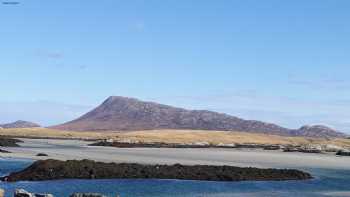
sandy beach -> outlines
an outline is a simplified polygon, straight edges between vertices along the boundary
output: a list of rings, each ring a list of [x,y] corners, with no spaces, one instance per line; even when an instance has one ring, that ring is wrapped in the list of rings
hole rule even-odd
[[[25,143],[20,143],[21,147],[5,148],[13,153],[0,153],[1,157],[21,158],[34,159],[46,159],[50,158],[63,160],[74,159],[89,159],[97,161],[110,162],[126,162],[156,164],[173,164],[177,163],[186,164],[201,164],[224,165],[229,165],[245,167],[249,166],[269,168],[269,167],[288,168],[316,168],[339,169],[350,169],[349,165],[350,161],[350,157],[339,157],[332,154],[289,153],[278,151],[248,150],[228,149],[192,149],[188,148],[184,149],[176,148],[125,148],[103,147],[95,147],[87,146],[90,142],[78,140],[39,139],[21,139]],[[49,155],[48,157],[39,157],[35,155],[39,153],[45,153]]]

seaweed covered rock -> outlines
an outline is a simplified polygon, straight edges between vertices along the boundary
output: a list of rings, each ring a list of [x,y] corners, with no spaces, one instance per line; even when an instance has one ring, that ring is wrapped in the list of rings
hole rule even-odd
[[[118,164],[114,163],[109,163],[97,162],[89,160],[74,160],[62,161],[49,159],[34,162],[31,166],[19,172],[12,173],[8,176],[3,178],[3,180],[10,181],[21,181],[25,180],[32,181],[63,179],[103,179],[116,178],[121,179],[126,178],[139,179],[137,178],[170,179],[201,180],[216,181],[246,181],[251,180],[260,181],[267,180],[271,181],[294,180],[301,180],[313,178],[309,173],[308,173],[297,170],[289,169],[273,169],[245,168],[230,166],[221,166],[199,165],[187,166],[178,164],[172,165],[150,165],[127,163],[122,163]]]
[[[336,155],[341,156],[350,156],[350,151],[338,150],[340,151],[337,151]]]
[[[36,156],[41,157],[45,157],[49,156],[45,153],[39,153],[37,154],[36,155]]]
[[[10,153],[12,152],[2,149],[0,149],[0,153]]]
[[[0,147],[18,147],[20,146],[16,143],[24,142],[23,141],[16,139],[6,137],[0,136]]]

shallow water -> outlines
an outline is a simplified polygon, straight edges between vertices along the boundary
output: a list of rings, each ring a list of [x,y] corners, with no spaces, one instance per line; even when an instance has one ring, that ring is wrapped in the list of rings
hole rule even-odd
[[[247,196],[252,197],[279,196],[304,196],[308,197],[321,196],[350,196],[350,170],[318,169],[309,169],[304,170],[311,172],[315,179],[303,181],[298,181],[270,182],[266,181],[256,182],[252,181],[244,182],[220,182],[198,181],[166,180],[120,180],[116,179],[110,180],[63,180],[35,182],[0,183],[0,187],[7,191],[6,197],[10,197],[15,188],[23,188],[32,192],[51,193],[58,197],[68,197],[70,193],[79,192],[96,192],[105,194],[111,197],[118,193],[122,197],[163,197],[167,196],[182,197],[224,197]],[[0,159],[0,174],[4,175],[24,168],[33,162],[29,160],[7,159]]]

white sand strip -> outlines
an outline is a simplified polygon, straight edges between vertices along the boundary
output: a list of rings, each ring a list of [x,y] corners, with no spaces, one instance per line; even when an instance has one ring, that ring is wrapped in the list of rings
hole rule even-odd
[[[124,148],[102,147],[92,147],[86,145],[92,142],[74,140],[57,140],[35,139],[22,139],[25,143],[21,144],[22,147],[12,148],[5,148],[13,153],[1,153],[0,156],[5,157],[39,159],[44,159],[48,158],[64,160],[71,159],[89,159],[106,162],[128,162],[158,164],[172,164],[176,163],[187,164],[201,164],[224,165],[264,167],[295,168],[317,168],[340,169],[350,169],[350,157],[338,157],[333,154],[319,154],[297,153],[287,153],[279,151],[246,150],[228,149],[190,149],[168,148]],[[38,153],[46,153],[50,157],[40,157],[34,156]]]

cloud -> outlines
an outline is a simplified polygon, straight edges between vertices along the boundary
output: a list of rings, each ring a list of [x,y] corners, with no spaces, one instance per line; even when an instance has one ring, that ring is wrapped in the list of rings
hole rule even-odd
[[[64,54],[62,52],[54,51],[42,51],[40,50],[36,52],[36,55],[43,58],[51,59],[55,59],[55,60],[64,58]]]
[[[288,84],[294,85],[297,86],[301,86],[313,89],[318,89],[331,90],[329,89],[338,90],[344,90],[350,88],[350,81],[333,76],[329,75],[323,75],[319,76],[316,78],[303,78],[296,75],[291,74],[287,76],[287,80]]]
[[[82,65],[78,67],[79,69],[84,70],[88,68],[86,65]]]
[[[61,53],[50,53],[46,54],[46,57],[53,59],[60,59],[64,57],[65,56]]]
[[[135,23],[135,28],[139,30],[144,30],[145,28],[145,24],[143,23],[137,23],[136,25]]]
[[[130,25],[130,29],[137,32],[143,32],[145,30],[146,26],[144,22],[140,21],[133,23]]]

